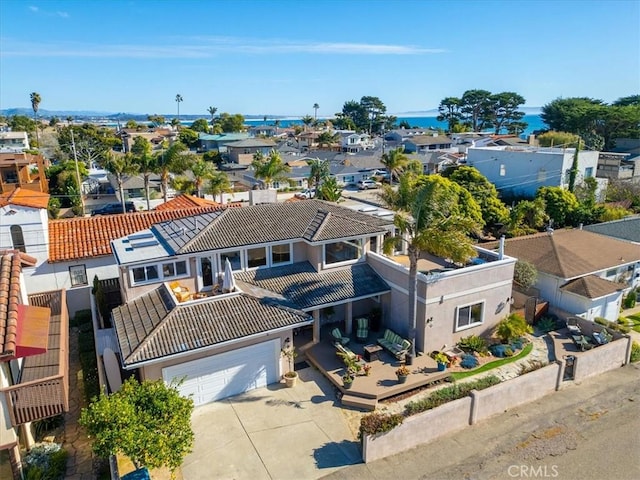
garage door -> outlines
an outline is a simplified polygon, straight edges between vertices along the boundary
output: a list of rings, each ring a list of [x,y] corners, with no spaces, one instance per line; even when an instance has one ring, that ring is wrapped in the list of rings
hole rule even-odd
[[[266,342],[169,367],[163,369],[163,380],[168,383],[175,379],[185,378],[179,389],[184,396],[191,396],[196,406],[238,394],[276,382],[278,379],[279,339]]]

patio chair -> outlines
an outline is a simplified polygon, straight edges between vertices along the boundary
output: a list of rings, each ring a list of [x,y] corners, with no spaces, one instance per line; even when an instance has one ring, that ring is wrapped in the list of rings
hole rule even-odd
[[[367,317],[357,318],[357,323],[356,338],[359,343],[363,343],[366,342],[369,334],[369,321]]]
[[[566,319],[567,328],[572,336],[575,335],[580,335],[582,334],[578,321],[576,317],[570,317]]]
[[[337,344],[343,345],[347,345],[351,339],[348,337],[343,336],[339,328],[337,327],[332,330],[331,331],[331,335],[336,343]]]

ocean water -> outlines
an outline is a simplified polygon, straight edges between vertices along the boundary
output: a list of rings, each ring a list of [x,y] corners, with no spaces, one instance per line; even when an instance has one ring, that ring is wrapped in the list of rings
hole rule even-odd
[[[436,117],[430,116],[419,117],[417,116],[405,117],[399,116],[397,122],[407,121],[412,127],[421,128],[426,128],[430,127],[444,129],[448,128],[446,122],[438,122]],[[525,115],[523,119],[528,125],[522,135],[527,135],[536,130],[544,129],[545,126],[539,114]],[[288,118],[289,119],[280,119],[279,126],[285,128],[290,126],[303,124],[301,120]],[[253,126],[265,125],[264,120],[253,119],[251,120],[245,120],[245,124]],[[267,119],[266,125],[274,125],[274,119]]]

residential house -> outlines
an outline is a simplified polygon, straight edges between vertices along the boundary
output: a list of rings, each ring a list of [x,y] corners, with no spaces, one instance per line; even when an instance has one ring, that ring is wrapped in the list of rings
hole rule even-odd
[[[533,264],[538,272],[537,282],[534,286],[539,292],[541,299],[549,302],[550,311],[577,315],[592,320],[598,317],[603,317],[611,321],[616,321],[620,311],[622,297],[625,292],[640,285],[640,249],[639,245],[580,229],[565,229],[514,238],[506,240],[505,251],[508,255]]]
[[[15,131],[0,131],[0,152],[14,153],[18,152],[22,152],[30,148],[28,136],[27,132]]]
[[[358,133],[351,131],[336,131],[340,136],[341,152],[356,153],[365,150],[372,149],[374,148],[374,144],[371,139],[370,135],[363,133]]]
[[[514,146],[470,147],[467,152],[467,165],[474,167],[492,183],[496,186],[503,196],[519,196],[531,198],[535,196],[538,189],[545,186],[567,188],[569,181],[569,172],[571,168],[575,151],[575,148],[547,148],[527,146],[518,147]],[[579,152],[578,159],[578,172],[576,182],[580,183],[585,178],[594,177],[596,173],[599,153],[595,151],[588,151],[584,150]],[[607,180],[598,182],[600,192]]]
[[[64,290],[54,291],[27,296],[21,268],[35,266],[36,259],[18,251],[5,250],[0,252],[0,450],[7,450],[14,479],[22,479],[19,439],[17,429],[22,428],[21,440],[28,449],[34,445],[30,427],[32,422],[62,414],[69,410],[68,345],[68,320]]]
[[[449,137],[436,134],[431,135],[419,135],[408,138],[403,141],[402,144],[406,153],[423,153],[432,150],[447,150],[452,148],[452,141]]]
[[[259,205],[204,214],[161,223],[113,242],[112,247],[120,269],[120,283],[125,304],[112,312],[123,368],[138,371],[141,378],[166,380],[187,377],[179,388],[186,394],[193,394],[197,405],[278,381],[284,369],[280,353],[298,331],[308,331],[315,342],[321,341],[321,324],[341,320],[344,333],[351,333],[354,318],[369,312],[374,305],[382,307],[385,326],[407,337],[410,326],[407,319],[408,271],[406,265],[380,254],[383,239],[393,228],[392,218],[369,214],[318,200]],[[487,334],[508,311],[515,260],[480,248],[476,259],[467,266],[453,266],[444,260],[424,256],[418,277],[418,316],[417,347],[422,352],[430,352],[469,334]],[[232,277],[239,291],[226,293],[224,276]],[[330,306],[336,318],[322,314]]]
[[[584,230],[630,242],[640,244],[640,215],[636,215],[617,220],[584,226]]]
[[[249,133],[243,132],[235,132],[233,133],[211,134],[200,133],[199,136],[200,146],[199,150],[203,152],[212,151],[216,151],[222,154],[227,154],[227,144],[243,140],[250,138]]]
[[[384,140],[387,142],[391,142],[397,144],[402,144],[403,141],[410,139],[417,136],[432,136],[438,132],[430,128],[410,128],[408,129],[396,129],[389,131],[384,134]]]
[[[0,155],[0,193],[5,193],[10,192],[18,188],[22,188],[26,190],[38,192],[48,192],[48,182],[45,175],[45,170],[49,167],[49,163],[43,156],[20,152],[2,152]]]
[[[272,125],[259,125],[257,126],[253,126],[248,129],[248,132],[251,137],[264,137],[268,138],[276,136],[279,133],[278,128]],[[282,129],[279,130],[282,131]]]
[[[276,143],[270,139],[248,138],[248,139],[231,142],[227,144],[229,162],[241,165],[250,165],[254,159],[254,155],[259,152],[265,156],[267,156],[270,152],[276,148]]]
[[[308,132],[304,132],[300,134],[296,137],[297,141],[297,146],[300,148],[305,149],[305,148],[309,150],[317,148],[318,144],[317,140],[319,136],[319,132],[313,131]]]
[[[118,136],[122,139],[123,153],[131,152],[131,149],[135,141],[135,138],[140,137],[147,139],[155,149],[160,149],[162,144],[165,140],[170,143],[176,141],[178,135],[176,131],[171,128],[162,128],[145,127],[141,128],[135,128],[133,129],[125,128],[118,130]]]
[[[602,178],[607,178],[619,180],[627,180],[640,177],[640,163],[636,160],[630,160],[631,154],[629,153],[600,152],[598,158],[597,171],[596,176]]]

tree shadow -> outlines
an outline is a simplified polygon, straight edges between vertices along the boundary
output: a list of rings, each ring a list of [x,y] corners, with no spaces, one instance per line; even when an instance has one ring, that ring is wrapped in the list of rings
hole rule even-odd
[[[362,456],[358,442],[344,440],[340,442],[329,442],[315,449],[313,454],[317,468],[321,469],[328,468],[340,467],[362,463]]]

